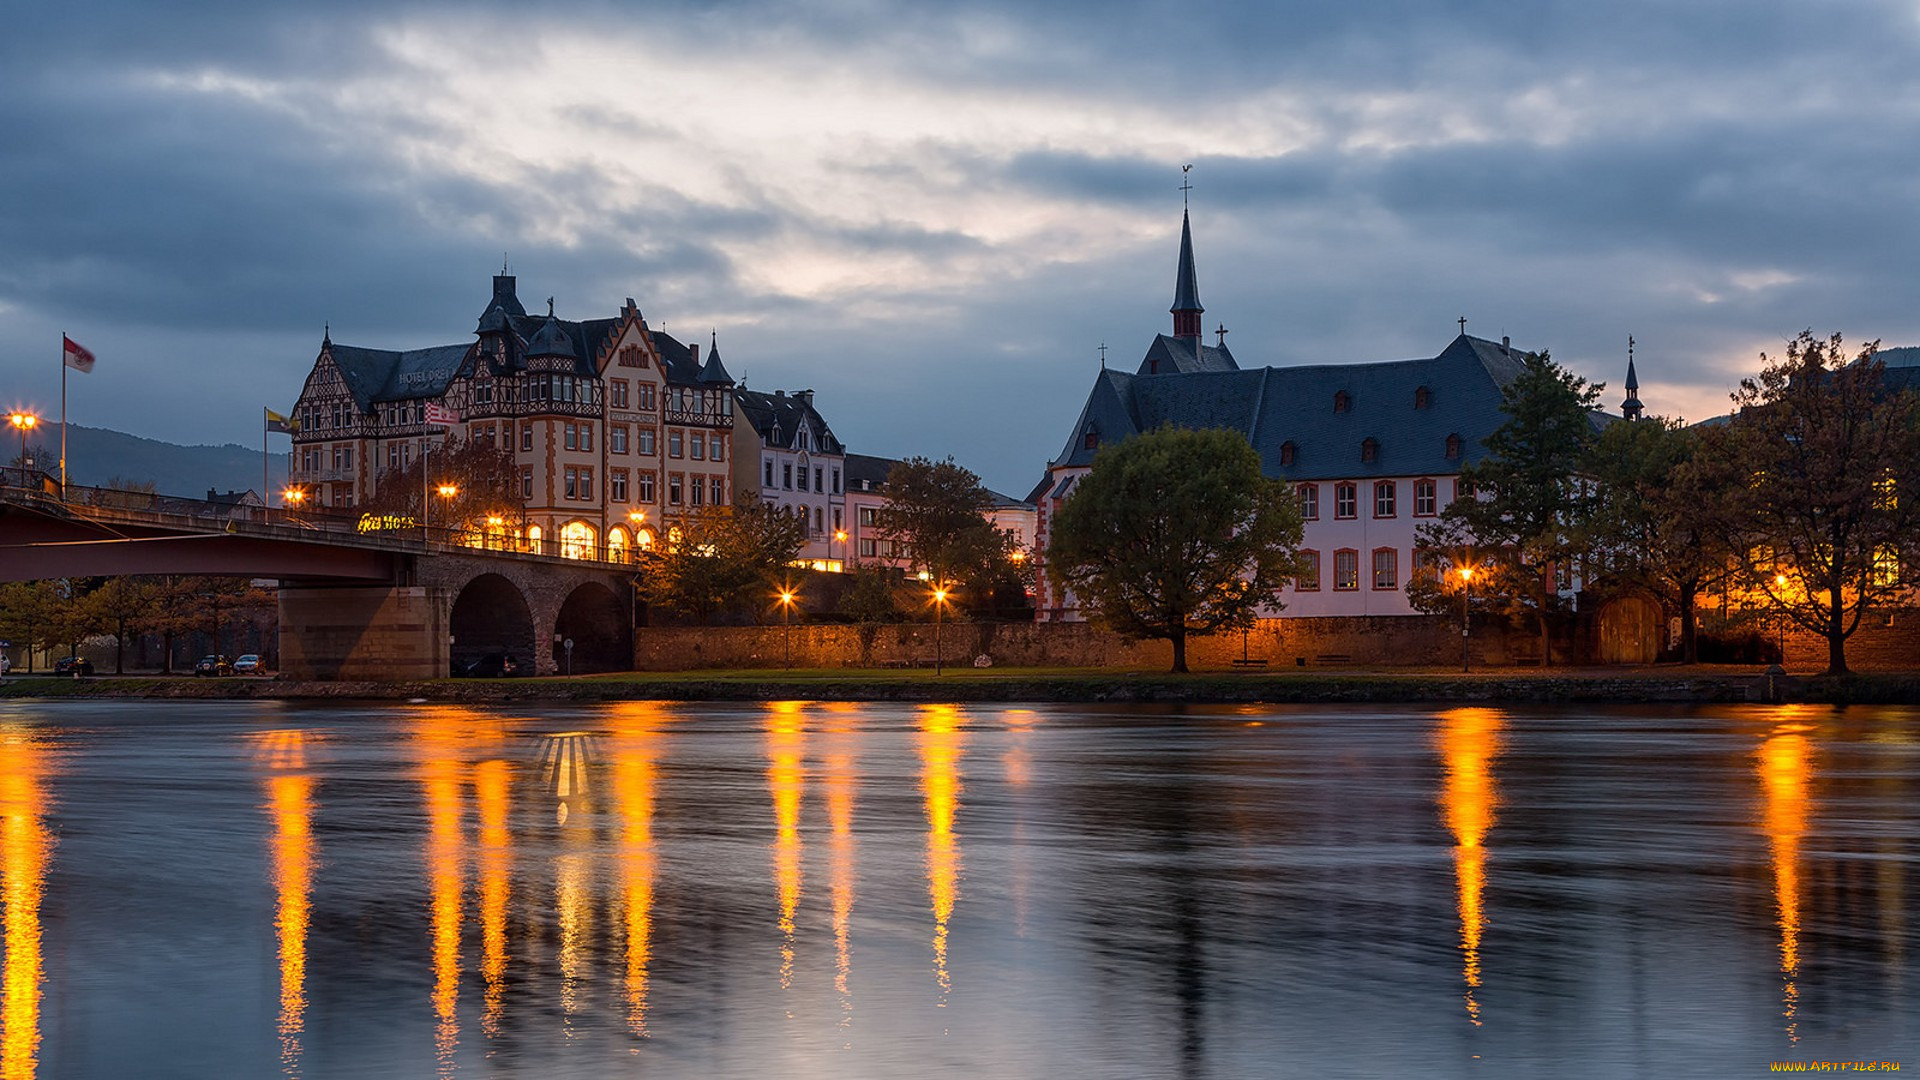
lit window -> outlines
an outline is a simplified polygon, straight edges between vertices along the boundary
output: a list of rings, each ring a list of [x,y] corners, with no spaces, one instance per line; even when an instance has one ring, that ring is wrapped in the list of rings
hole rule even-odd
[[[562,557],[574,559],[585,559],[592,557],[595,544],[595,530],[585,522],[573,521],[562,527],[560,535]]]
[[[1398,587],[1397,564],[1397,550],[1392,548],[1375,549],[1372,554],[1373,572],[1373,588],[1377,590],[1390,590]]]
[[[1333,590],[1338,591],[1353,591],[1358,589],[1358,551],[1353,549],[1340,549],[1335,552]]]
[[[1299,572],[1295,580],[1296,591],[1318,591],[1320,587],[1320,552],[1311,550],[1306,550],[1299,553]]]

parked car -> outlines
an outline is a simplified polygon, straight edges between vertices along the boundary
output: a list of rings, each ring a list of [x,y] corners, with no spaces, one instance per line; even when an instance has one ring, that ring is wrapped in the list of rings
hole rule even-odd
[[[487,654],[467,664],[461,672],[465,677],[482,678],[511,677],[520,674],[520,666],[512,654]]]
[[[256,654],[244,654],[233,661],[233,669],[236,674],[258,674],[262,668],[260,657]]]
[[[57,659],[54,666],[54,674],[69,676],[75,675],[90,676],[94,673],[93,665],[89,660],[75,656],[70,656]]]
[[[194,672],[195,676],[231,676],[236,672],[231,660],[223,655],[209,655],[202,658],[197,662]]]

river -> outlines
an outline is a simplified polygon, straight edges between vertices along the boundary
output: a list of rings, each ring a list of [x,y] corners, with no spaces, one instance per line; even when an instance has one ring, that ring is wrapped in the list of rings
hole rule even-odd
[[[0,1077],[727,1077],[1756,1076],[1776,1061],[1919,1062],[1920,710],[1882,707],[1152,707],[630,703],[489,710],[440,705],[0,702]]]

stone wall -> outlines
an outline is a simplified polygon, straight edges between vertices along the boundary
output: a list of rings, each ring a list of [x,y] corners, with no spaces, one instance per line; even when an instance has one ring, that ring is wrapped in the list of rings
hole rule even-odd
[[[442,589],[425,587],[282,587],[279,591],[279,647],[281,675],[296,680],[417,679],[446,677],[449,665],[446,617],[450,602]]]
[[[1847,642],[1846,656],[1849,669],[1859,671],[1920,670],[1920,610],[1909,610],[1870,611],[1863,618],[1860,626]],[[1823,672],[1828,665],[1828,645],[1826,637],[1798,629],[1788,629],[1784,635],[1784,666],[1791,674]]]
[[[1266,660],[1270,668],[1360,665],[1451,666],[1461,664],[1462,646],[1458,622],[1434,616],[1385,616],[1362,618],[1303,618],[1263,620],[1244,636],[1245,657]],[[1130,642],[1083,623],[982,623],[950,623],[940,628],[940,654],[944,663],[964,667],[984,655],[997,667],[1100,667],[1165,670],[1171,666],[1171,646],[1165,641]],[[751,627],[649,627],[637,631],[635,669],[647,671],[783,667],[789,640],[781,625]],[[935,655],[935,627],[927,622],[861,627],[846,625],[798,625],[791,627],[791,662],[793,667],[886,666],[932,665]],[[1508,641],[1537,653],[1537,642],[1502,625],[1475,626],[1472,641],[1474,665],[1507,665],[1515,658]],[[1243,656],[1243,635],[1234,633],[1188,641],[1189,667],[1228,669]]]

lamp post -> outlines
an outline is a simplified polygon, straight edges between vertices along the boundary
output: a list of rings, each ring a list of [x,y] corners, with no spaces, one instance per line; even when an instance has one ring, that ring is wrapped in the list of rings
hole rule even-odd
[[[1463,673],[1470,672],[1470,603],[1473,568],[1469,566],[1462,566],[1459,571],[1463,584],[1462,625],[1461,629],[1463,644]]]
[[[457,485],[450,483],[442,483],[435,488],[437,494],[444,499],[450,499],[457,495],[459,490]],[[430,520],[430,500],[423,500],[423,543],[430,534],[429,528]]]
[[[790,620],[795,598],[795,593],[789,585],[780,591],[779,598],[782,607],[783,619],[784,657],[786,671],[791,669],[791,624]]]
[[[841,568],[844,572],[845,565],[848,560],[847,544],[848,536],[847,532],[843,529],[835,529],[833,533],[833,539],[841,545],[842,551]],[[828,556],[831,560],[831,549]]]
[[[1785,654],[1784,647],[1784,630],[1785,626],[1784,607],[1778,595],[1775,596],[1776,605],[1776,622],[1777,640],[1780,664],[1784,667]],[[1785,574],[1776,574],[1774,581],[1777,595],[1784,594],[1788,581]]]
[[[20,445],[20,467],[22,471],[21,483],[24,487],[26,481],[25,471],[29,464],[26,451],[28,434],[37,426],[39,419],[37,415],[21,411],[17,411],[8,415],[9,423],[19,431]]]
[[[944,584],[936,584],[933,588],[932,596],[936,612],[936,633],[935,640],[936,662],[936,677],[940,676],[943,672],[942,627],[944,604],[950,592]]]
[[[282,491],[283,508],[291,507],[296,508],[304,501],[306,494],[304,490],[290,485]]]

